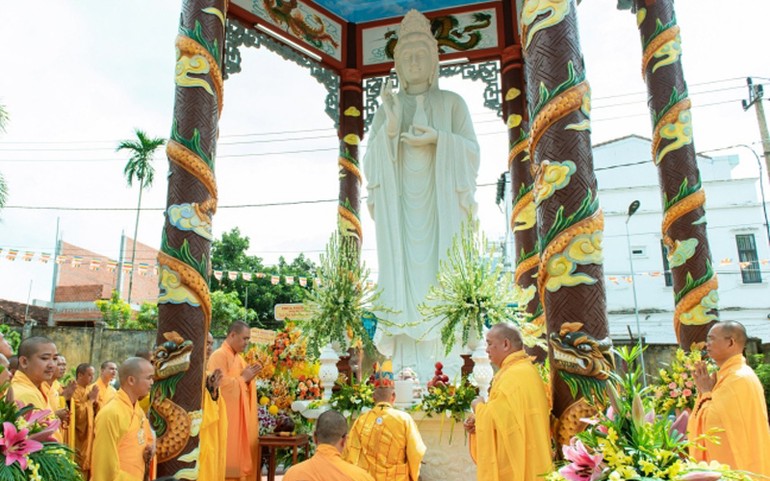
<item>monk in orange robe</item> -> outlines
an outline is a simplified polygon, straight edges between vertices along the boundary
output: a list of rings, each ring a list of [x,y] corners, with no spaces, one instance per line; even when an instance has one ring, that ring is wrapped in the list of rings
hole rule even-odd
[[[75,425],[74,446],[76,454],[76,460],[83,473],[88,474],[90,470],[94,435],[95,404],[98,396],[98,387],[94,386],[89,388],[95,376],[94,367],[86,363],[81,363],[76,370],[76,388],[73,394],[74,406],[71,422]]]
[[[91,467],[91,481],[144,481],[148,464],[154,455],[155,445],[155,437],[148,420],[137,401],[148,394],[153,383],[155,370],[151,363],[143,358],[131,357],[120,366],[121,387],[115,398],[102,408],[96,416],[94,429],[95,434]]]
[[[488,402],[479,397],[471,403],[474,413],[465,421],[464,426],[470,435],[469,442],[471,454],[477,465],[477,479],[485,481],[541,481],[544,475],[552,471],[551,447],[549,426],[550,412],[544,385],[537,370],[524,350],[520,330],[511,324],[501,323],[493,326],[486,335],[487,351],[491,362],[500,368],[493,379]]]
[[[252,481],[260,478],[261,456],[259,444],[258,416],[255,377],[262,368],[259,364],[247,365],[240,354],[246,349],[250,340],[250,327],[245,323],[237,320],[229,327],[227,337],[221,347],[214,352],[208,360],[207,371],[213,372],[218,368],[222,373],[222,379],[220,383],[220,394],[225,402],[228,422],[226,466],[226,480]]]
[[[737,322],[729,321],[715,324],[710,330],[707,337],[707,348],[709,355],[719,367],[719,371],[709,376],[705,363],[696,364],[693,374],[698,393],[694,410],[688,421],[688,438],[697,444],[690,447],[690,455],[698,461],[717,461],[738,470],[744,470],[770,479],[770,430],[765,399],[762,386],[755,373],[747,364],[742,354],[747,340],[747,334],[744,326]],[[719,444],[705,440],[696,440],[697,436],[706,434],[716,436],[721,440]]]
[[[347,421],[341,414],[335,411],[326,411],[319,416],[316,423],[314,438],[317,448],[313,457],[290,468],[283,477],[283,481],[374,481],[371,475],[363,469],[347,462],[342,459],[341,454],[345,446],[347,435]]]
[[[100,378],[92,385],[98,387],[98,396],[95,407],[97,412],[116,396],[117,391],[111,384],[117,375],[118,371],[117,364],[111,361],[106,361],[101,364]]]
[[[31,405],[37,410],[45,410],[51,412],[50,419],[55,419],[49,400],[50,387],[47,383],[51,382],[56,368],[56,346],[49,338],[35,336],[26,339],[19,345],[19,368],[13,377],[11,384],[15,400],[27,405]],[[55,440],[61,442],[61,434],[57,430],[53,435]]]
[[[200,453],[199,460],[199,481],[221,481],[225,479],[227,451],[222,447],[227,445],[227,408],[223,398],[220,394],[220,386],[223,372],[219,369],[215,369],[206,379],[206,390],[203,394],[203,417],[200,429],[199,440]],[[206,348],[206,357],[210,358],[213,353],[214,337],[208,332]]]

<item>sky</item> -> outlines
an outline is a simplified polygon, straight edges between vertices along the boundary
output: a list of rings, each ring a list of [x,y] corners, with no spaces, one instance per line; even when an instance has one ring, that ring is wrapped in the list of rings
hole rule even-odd
[[[175,42],[181,1],[134,0],[130,2],[95,0],[68,1],[40,0],[31,9],[26,2],[0,2],[0,45],[4,46],[0,85],[0,101],[11,114],[7,132],[0,134],[0,169],[10,189],[6,208],[0,212],[0,249],[53,253],[58,221],[63,240],[117,260],[122,230],[133,237],[138,187],[128,188],[122,173],[128,155],[114,152],[119,140],[132,138],[137,127],[152,136],[169,137],[174,99]],[[337,169],[337,140],[331,119],[323,113],[326,91],[305,70],[266,49],[242,49],[242,71],[226,80],[216,168],[220,207],[214,219],[215,237],[237,226],[250,240],[250,252],[272,265],[281,255],[290,260],[302,252],[316,261],[336,225]],[[765,26],[770,10],[768,0],[680,0],[675,4],[683,41],[683,64],[693,104],[695,146],[699,153],[745,143],[761,152],[755,112],[744,112],[739,101],[747,97],[746,76],[770,84],[770,30]],[[615,10],[615,0],[583,0],[578,10],[582,46],[593,95],[593,143],[597,143],[632,134],[652,137],[645,90],[641,75],[641,48],[633,14]],[[506,168],[507,140],[503,123],[483,106],[483,83],[441,78],[441,88],[457,91],[466,99],[483,153],[476,198],[480,205],[481,226],[491,240],[504,235],[507,220],[495,204],[495,181]],[[50,301],[53,268],[50,263],[11,261],[0,255],[0,299]],[[154,161],[157,179],[144,196],[137,240],[159,248],[167,187],[167,160],[160,150]],[[377,276],[373,223],[364,210],[364,260]],[[738,154],[742,162],[733,175],[757,177],[757,159],[744,147],[717,152]],[[310,204],[278,205],[274,204],[326,200]],[[136,262],[148,261],[139,251]]]

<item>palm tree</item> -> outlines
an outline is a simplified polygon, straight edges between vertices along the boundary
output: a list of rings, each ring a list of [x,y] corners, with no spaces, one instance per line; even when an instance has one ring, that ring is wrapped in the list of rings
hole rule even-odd
[[[132,249],[131,268],[127,301],[130,305],[131,298],[136,249],[136,243],[142,199],[142,194],[144,189],[151,186],[155,172],[151,162],[155,152],[158,148],[165,144],[165,138],[150,138],[141,130],[135,128],[136,139],[122,140],[115,151],[127,150],[132,154],[123,170],[129,188],[132,187],[134,179],[138,181],[139,187],[138,203]]]
[[[0,172],[0,209],[6,204],[8,190],[7,189],[7,185],[4,178]],[[8,113],[5,107],[0,104],[0,132],[4,132],[8,121]]]

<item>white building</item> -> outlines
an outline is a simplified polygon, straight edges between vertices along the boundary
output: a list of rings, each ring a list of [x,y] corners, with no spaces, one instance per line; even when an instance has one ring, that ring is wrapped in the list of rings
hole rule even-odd
[[[651,140],[632,135],[594,146],[594,162],[605,219],[604,250],[604,263],[610,331],[614,339],[628,338],[630,333],[637,336],[633,286],[629,258],[629,240],[632,256],[641,331],[648,343],[676,343],[673,328],[674,300],[670,274],[661,241],[662,206],[657,170],[651,160]],[[767,222],[760,197],[760,186],[757,178],[732,178],[731,172],[738,164],[738,156],[711,157],[699,156],[698,163],[706,195],[706,214],[709,241],[714,267],[719,279],[720,319],[743,322],[751,336],[770,343],[770,253]],[[640,201],[640,209],[628,219],[628,206],[635,200]]]

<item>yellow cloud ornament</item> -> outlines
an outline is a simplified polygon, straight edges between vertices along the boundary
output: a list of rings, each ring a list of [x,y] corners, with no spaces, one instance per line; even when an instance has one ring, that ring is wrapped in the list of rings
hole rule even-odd
[[[204,75],[210,73],[210,66],[206,57],[199,55],[194,55],[191,57],[184,55],[177,49],[177,61],[175,71],[175,84],[182,87],[200,87],[213,96],[214,92],[208,81],[204,78],[190,77],[191,74],[200,75]]]
[[[569,184],[571,176],[575,173],[576,169],[575,163],[569,160],[563,162],[549,161],[542,161],[536,177],[534,190],[535,204],[539,206],[543,201],[551,197],[556,191],[565,187]]]
[[[679,149],[684,146],[692,143],[693,138],[692,119],[690,109],[685,109],[679,113],[675,122],[664,125],[660,130],[659,136],[664,139],[673,141],[660,151],[656,156],[655,162],[658,166],[667,154]]]
[[[682,324],[689,325],[703,325],[713,321],[718,320],[718,316],[710,312],[717,308],[719,299],[718,291],[715,289],[710,291],[707,295],[703,297],[699,304],[694,307],[690,310],[681,314],[679,319]]]
[[[681,241],[675,241],[673,250],[667,256],[670,267],[678,267],[686,263],[691,258],[692,258],[699,243],[698,239],[692,238]]]
[[[564,287],[571,287],[583,284],[590,285],[596,284],[597,280],[587,274],[581,273],[575,273],[577,265],[562,254],[558,254],[551,257],[546,264],[546,272],[549,276],[544,287],[550,292],[555,292]]]
[[[505,97],[505,101],[509,101],[513,100],[517,98],[521,95],[522,91],[514,87],[512,87],[506,92]]]
[[[523,119],[524,118],[520,115],[516,114],[511,114],[508,118],[506,124],[509,129],[517,127],[522,124],[521,123]]]
[[[361,111],[354,106],[351,106],[346,109],[343,113],[343,115],[350,117],[360,117],[361,115]]]
[[[518,215],[515,217],[514,222],[513,232],[521,231],[530,229],[536,224],[536,207],[534,202],[528,202]]]
[[[343,141],[346,143],[350,145],[359,145],[361,140],[359,136],[355,134],[348,134],[343,137]]]
[[[182,283],[181,276],[175,271],[165,265],[161,265],[160,270],[160,278],[159,283],[160,293],[158,299],[158,304],[188,304],[195,307],[200,306],[200,300],[196,294],[189,287]]]

